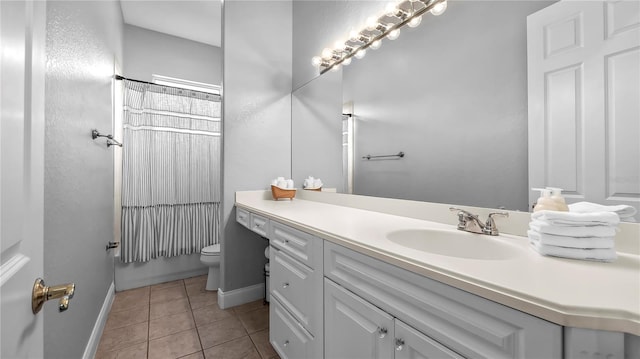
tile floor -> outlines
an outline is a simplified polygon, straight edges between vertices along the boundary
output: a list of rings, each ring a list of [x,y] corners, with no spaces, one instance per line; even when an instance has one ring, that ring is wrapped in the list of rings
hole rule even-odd
[[[225,310],[219,308],[217,302],[217,292],[205,292],[206,275],[115,293],[116,295],[97,352],[96,359],[136,359],[140,358],[159,359],[169,358],[200,359],[234,359],[238,358],[263,359],[279,358],[269,343],[269,323],[268,306],[261,300]]]

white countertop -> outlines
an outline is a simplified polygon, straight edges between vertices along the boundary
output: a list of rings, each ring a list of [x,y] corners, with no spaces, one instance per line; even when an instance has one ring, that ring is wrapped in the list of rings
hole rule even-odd
[[[467,259],[427,253],[402,246],[388,240],[385,235],[391,231],[409,229],[456,229],[451,225],[297,198],[292,201],[275,201],[253,192],[243,195],[238,192],[236,199],[236,206],[270,218],[383,261],[547,320],[565,326],[623,332],[640,335],[640,256],[619,252],[619,257],[614,263],[604,263],[556,258],[542,256],[530,248],[527,238],[514,235],[484,236],[513,247],[518,253],[515,257],[503,260],[487,260]]]

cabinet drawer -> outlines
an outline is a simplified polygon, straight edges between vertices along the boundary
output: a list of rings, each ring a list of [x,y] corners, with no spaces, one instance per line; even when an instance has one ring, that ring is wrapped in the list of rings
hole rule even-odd
[[[247,228],[249,228],[249,219],[250,215],[248,211],[244,209],[237,207],[236,208],[236,221],[241,224]]]
[[[271,244],[281,249],[295,259],[301,262],[311,268],[320,268],[322,261],[322,240],[311,235],[290,227],[277,222],[273,222],[270,236]]]
[[[334,244],[326,242],[324,246],[325,276],[329,278],[447,347],[465,357],[516,358],[562,358],[562,327],[474,295]]]
[[[314,351],[314,339],[283,307],[277,300],[270,301],[270,328],[269,332],[271,344],[278,354],[283,359],[297,359],[322,357],[322,352],[319,357]]]
[[[268,237],[269,229],[269,219],[265,217],[258,215],[254,213],[250,213],[249,221],[249,228],[256,233],[263,237]]]
[[[321,270],[314,270],[307,267],[291,257],[278,248],[272,246],[270,252],[270,286],[271,296],[276,298],[292,315],[296,319],[315,337],[322,333],[322,281],[323,275]]]

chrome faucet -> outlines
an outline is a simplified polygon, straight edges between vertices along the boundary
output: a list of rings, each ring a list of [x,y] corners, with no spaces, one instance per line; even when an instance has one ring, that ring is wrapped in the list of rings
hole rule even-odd
[[[454,207],[450,207],[450,210],[457,212],[459,222],[456,229],[474,233],[496,236],[500,234],[499,233],[494,220],[494,217],[499,216],[504,217],[508,217],[508,212],[494,212],[489,214],[487,220],[484,224],[479,220],[478,215],[475,215],[465,210]]]

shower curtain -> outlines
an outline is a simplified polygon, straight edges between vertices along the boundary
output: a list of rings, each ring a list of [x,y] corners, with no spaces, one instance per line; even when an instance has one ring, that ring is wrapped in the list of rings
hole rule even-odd
[[[186,254],[199,253],[202,248],[219,242],[220,202],[220,152],[221,144],[220,101],[217,95],[125,80],[124,85],[122,216],[121,261],[126,262],[145,262],[161,256],[168,257]]]

